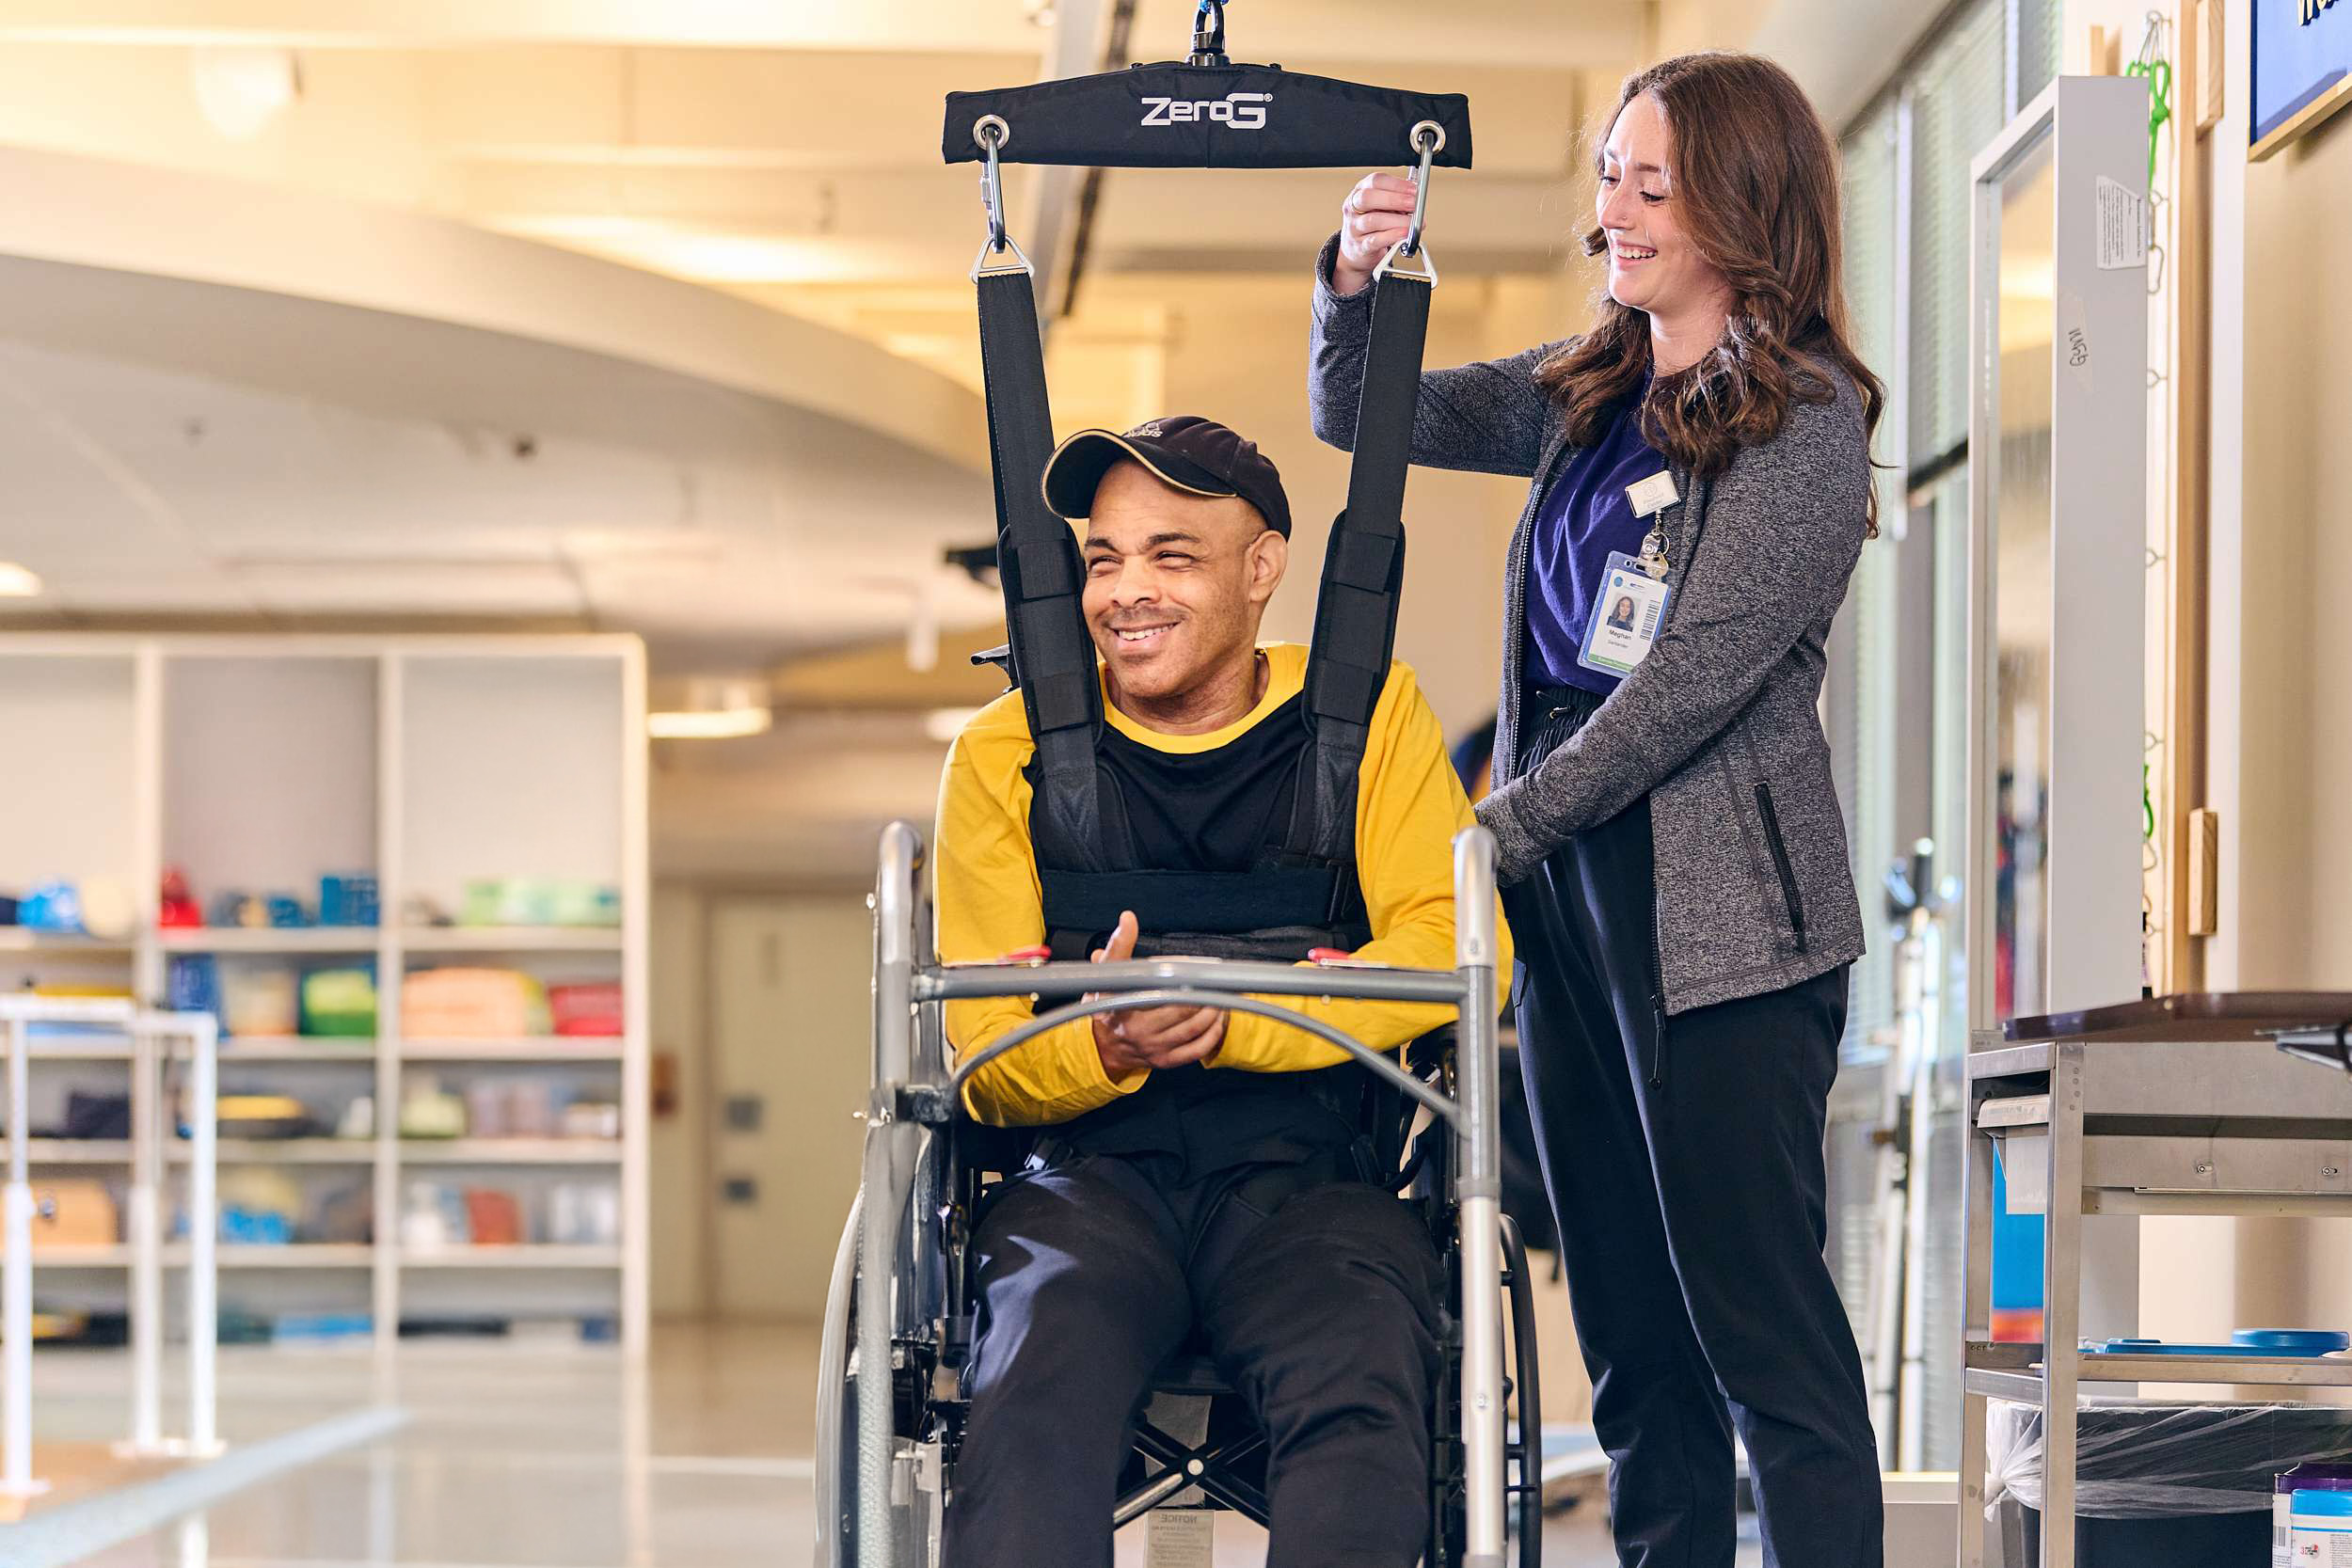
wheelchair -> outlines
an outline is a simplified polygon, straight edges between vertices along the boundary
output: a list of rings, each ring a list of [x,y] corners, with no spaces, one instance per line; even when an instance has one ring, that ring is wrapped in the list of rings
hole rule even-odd
[[[942,966],[930,960],[920,835],[899,822],[884,831],[876,893],[874,1072],[862,1177],[831,1273],[817,1394],[817,1568],[937,1568],[967,1401],[961,1388],[975,1306],[967,1272],[970,1219],[996,1179],[1019,1171],[1025,1140],[962,1116],[961,1086],[976,1068],[1067,1020],[1123,1006],[1210,1004],[1288,1020],[1346,1051],[1376,1078],[1369,1126],[1402,1201],[1417,1205],[1438,1244],[1448,1280],[1423,1562],[1431,1568],[1501,1568],[1511,1552],[1523,1568],[1541,1560],[1541,1442],[1531,1273],[1518,1228],[1500,1208],[1492,838],[1474,827],[1454,840],[1458,968],[1436,971],[1164,958],[1115,964],[1019,963]],[[1169,1505],[1224,1509],[1266,1523],[1265,1434],[1208,1358],[1182,1352],[1158,1372],[1137,1415],[1113,1514],[1115,1527]],[[1327,995],[1454,1005],[1460,1017],[1451,1035],[1426,1037],[1399,1064],[1330,1027],[1262,1000],[1269,994]],[[1035,995],[1038,1017],[957,1065],[945,1039],[941,1004],[951,998]],[[1502,1306],[1510,1301],[1507,1376]]]

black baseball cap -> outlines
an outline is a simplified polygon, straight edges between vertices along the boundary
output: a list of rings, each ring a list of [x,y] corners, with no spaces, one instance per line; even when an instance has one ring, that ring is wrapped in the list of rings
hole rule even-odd
[[[1238,497],[1255,507],[1268,526],[1287,538],[1291,531],[1290,511],[1279,471],[1255,445],[1220,423],[1195,416],[1170,416],[1151,420],[1120,434],[1096,429],[1078,431],[1061,443],[1045,467],[1041,485],[1048,507],[1067,520],[1089,516],[1098,484],[1111,467],[1122,458],[1138,461],[1170,487],[1207,497]]]

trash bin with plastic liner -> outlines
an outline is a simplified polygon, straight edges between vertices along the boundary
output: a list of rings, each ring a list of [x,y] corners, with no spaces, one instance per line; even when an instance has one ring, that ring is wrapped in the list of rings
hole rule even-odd
[[[2304,1403],[2214,1404],[2092,1400],[2078,1407],[2076,1568],[2218,1568],[2268,1561],[2274,1479],[2294,1465],[2352,1462],[2352,1408]],[[2037,1405],[1997,1400],[1988,1402],[1987,1559],[2004,1568],[2028,1568],[2039,1562],[2043,1473],[2042,1412]]]

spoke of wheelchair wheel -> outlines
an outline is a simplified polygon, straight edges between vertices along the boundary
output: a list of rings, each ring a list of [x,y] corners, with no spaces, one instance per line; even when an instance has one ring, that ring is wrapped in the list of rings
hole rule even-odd
[[[1266,1524],[1270,1511],[1266,1497],[1257,1488],[1210,1473],[1195,1479],[1195,1483],[1206,1494],[1262,1526]]]

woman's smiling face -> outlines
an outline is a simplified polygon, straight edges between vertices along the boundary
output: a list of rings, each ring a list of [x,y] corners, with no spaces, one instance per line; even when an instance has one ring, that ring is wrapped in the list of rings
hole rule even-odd
[[[1664,111],[1654,94],[1639,93],[1625,104],[1611,130],[1601,154],[1596,200],[1597,219],[1608,241],[1608,292],[1620,305],[1668,317],[1722,293],[1726,282],[1683,230],[1670,176],[1673,166],[1672,135]]]

